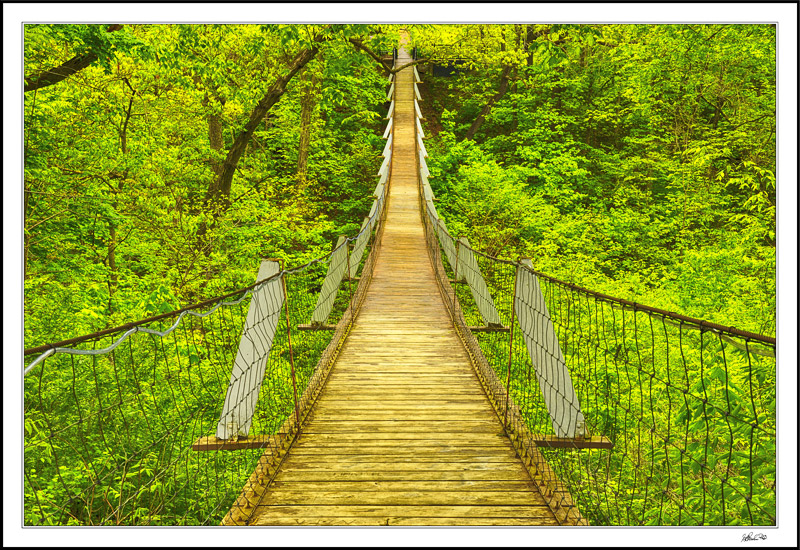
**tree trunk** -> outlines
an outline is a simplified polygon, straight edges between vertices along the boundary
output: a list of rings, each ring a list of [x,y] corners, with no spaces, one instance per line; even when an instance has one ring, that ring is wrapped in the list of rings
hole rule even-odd
[[[29,206],[30,188],[29,188],[27,176],[25,176],[24,181],[24,224],[23,228],[24,242],[23,276],[23,280],[27,281],[28,265],[28,256],[30,244],[30,236],[26,228],[29,218]]]
[[[109,292],[108,310],[109,314],[113,313],[112,299],[118,285],[118,269],[115,250],[118,245],[117,240],[117,229],[115,221],[112,218],[109,222],[109,240],[107,244],[107,256],[108,266],[110,271],[108,284]],[[132,93],[125,115],[124,121],[120,131],[120,148],[123,155],[123,160],[127,155],[128,150],[127,143],[127,134],[136,92],[126,77],[124,81]],[[126,165],[116,191],[110,183],[109,186],[114,198],[111,204],[112,208],[116,210],[118,204],[115,195],[123,190],[125,180],[128,175],[127,161]]]
[[[483,108],[467,132],[465,139],[468,140],[472,140],[477,132],[480,128],[485,120],[486,116],[490,113],[493,106],[496,102],[503,98],[507,91],[509,82],[509,77],[511,70],[511,65],[505,65],[501,76],[500,85],[497,92],[487,103]]]
[[[519,53],[523,40],[522,42],[523,29],[522,25],[515,25],[515,33],[516,37],[515,42],[515,51]],[[511,79],[512,84],[511,87],[512,93],[516,94],[518,91],[518,67],[515,65],[512,72]]]
[[[221,118],[218,114],[209,112],[206,117],[208,126],[208,133],[210,148],[217,152],[222,150],[224,145],[223,139]],[[210,197],[216,195],[217,191],[215,187],[222,172],[222,162],[216,158],[212,158],[209,163],[214,176],[214,180],[211,185],[207,194]],[[207,92],[202,102],[203,107],[207,109],[209,105],[209,98]],[[217,97],[221,104],[225,105],[225,100],[221,98]]]
[[[308,74],[308,68],[304,76],[305,86],[304,93],[301,102],[301,123],[299,144],[298,151],[297,176],[297,188],[296,193],[301,194],[305,187],[307,182],[306,175],[310,148],[312,121],[312,117],[316,102],[316,98],[318,79],[316,74]]]
[[[113,296],[118,284],[118,270],[115,252],[117,237],[116,225],[113,221],[109,223],[109,241],[107,247],[108,254],[109,278],[109,307],[108,305],[109,312],[113,312],[112,303]]]
[[[56,67],[52,68],[32,77],[25,78],[24,93],[53,85],[84,69],[99,58],[96,54],[89,52],[89,53],[77,55],[69,60]],[[120,30],[123,25],[119,24],[114,24],[107,27],[107,32],[112,32]]]
[[[287,85],[291,80],[318,52],[318,48],[315,46],[310,49],[306,49],[299,52],[289,66],[286,74],[278,78],[265,95],[254,108],[244,129],[237,135],[224,160],[221,171],[214,187],[215,193],[207,198],[211,202],[218,202],[224,211],[229,205],[229,199],[232,182],[238,163],[244,152],[256,128],[267,113],[278,101],[285,91]]]
[[[223,148],[223,144],[222,125],[220,116],[216,114],[209,114],[207,118],[210,148],[215,151],[221,151]],[[217,178],[222,174],[222,165],[220,161],[214,158],[211,163],[212,170]]]
[[[527,25],[526,29],[525,48],[528,53],[526,63],[527,68],[533,65],[533,52],[531,46],[534,41],[534,29],[533,25]]]
[[[291,62],[288,67],[288,72],[277,79],[252,111],[248,121],[242,131],[234,137],[233,142],[215,178],[210,185],[205,198],[206,205],[211,207],[212,217],[211,228],[215,225],[217,217],[230,206],[230,194],[232,182],[238,163],[245,151],[254,132],[269,111],[278,101],[286,90],[286,86],[292,79],[318,52],[318,48],[315,44],[312,48],[300,51]],[[204,238],[209,228],[206,222],[201,222],[197,230],[198,246],[202,248],[207,246]],[[321,42],[323,38],[317,37],[314,42]],[[221,128],[218,136],[221,142]],[[211,124],[208,132],[211,136]],[[206,247],[206,254],[211,251]]]

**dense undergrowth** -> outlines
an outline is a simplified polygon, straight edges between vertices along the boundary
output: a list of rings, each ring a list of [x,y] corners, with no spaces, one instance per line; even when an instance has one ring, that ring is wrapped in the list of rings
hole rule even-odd
[[[420,57],[440,51],[443,44],[464,44],[450,56],[465,63],[448,76],[441,76],[444,63],[423,65],[424,95],[423,110],[428,121],[431,184],[439,200],[438,207],[454,235],[466,235],[477,249],[504,257],[530,256],[537,270],[604,293],[761,334],[775,335],[775,28],[762,25],[560,25],[536,26],[534,46],[522,49],[529,30],[521,26],[446,27],[437,34],[420,34]],[[470,39],[488,44],[507,44],[470,61]],[[495,101],[471,140],[467,138],[487,102]]]

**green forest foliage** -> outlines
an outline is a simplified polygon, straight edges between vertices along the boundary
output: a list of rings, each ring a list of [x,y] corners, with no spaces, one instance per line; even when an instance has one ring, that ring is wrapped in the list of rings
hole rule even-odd
[[[253,284],[261,258],[280,258],[288,268],[328,254],[340,234],[355,235],[370,208],[383,142],[386,76],[353,41],[381,53],[397,42],[397,32],[390,27],[214,25],[28,25],[25,36],[25,347],[65,339],[172,310]],[[167,338],[133,335],[116,352],[90,358],[60,355],[38,365],[25,378],[25,523],[30,524],[216,524],[226,515],[263,451],[199,454],[190,449],[196,438],[215,433],[249,299],[242,305],[225,305],[206,319],[187,317]],[[274,434],[293,410],[295,381],[303,392],[332,332],[297,332],[297,325],[310,319],[327,264],[320,262],[289,277],[294,348],[286,346],[287,332],[278,331],[252,432]],[[231,180],[224,180],[225,168],[237,146],[243,146]],[[349,296],[341,292],[333,314],[340,316]],[[110,345],[120,334],[82,347]],[[164,331],[175,319],[148,327]]]
[[[504,257],[530,256],[537,270],[604,293],[769,336],[775,334],[775,26],[764,25],[458,25],[414,29],[420,57],[433,59],[430,67],[423,66],[423,112],[428,119],[431,183],[452,234],[466,235],[477,249]],[[451,76],[435,76],[432,68],[456,67]]]
[[[281,257],[294,265],[325,253],[338,234],[353,233],[369,205],[370,178],[379,163],[383,80],[372,59],[346,40],[373,31],[370,47],[387,52],[398,35],[392,26],[125,25],[116,30],[96,25],[27,25],[25,32],[25,79],[87,52],[98,60],[63,81],[25,94],[25,346],[62,339],[171,309],[251,283],[260,257]],[[432,183],[453,233],[467,235],[478,249],[508,257],[530,256],[539,270],[603,292],[760,333],[775,334],[775,28],[762,25],[425,25],[409,27],[424,63],[424,111],[429,120]],[[320,51],[290,82],[280,100],[258,124],[236,169],[225,208],[207,200],[218,168],[255,105],[298,52],[316,37],[325,38]],[[304,101],[309,113],[306,170],[298,169]],[[431,76],[431,67],[456,63],[454,76]],[[217,121],[217,146],[212,136],[213,121]]]
[[[25,30],[25,77],[29,79],[74,57],[93,54],[99,60],[61,82],[25,93],[25,347],[64,339],[181,307],[252,283],[261,258],[281,258],[294,266],[327,253],[339,234],[356,234],[369,207],[383,142],[380,135],[385,113],[385,77],[372,60],[346,40],[368,31],[364,26],[126,25],[114,32],[97,25],[26,25]],[[314,37],[320,38],[318,54],[287,84],[285,93],[257,126],[237,167],[226,204],[208,200],[220,165],[257,104],[298,53],[311,45]],[[378,27],[369,45],[378,51],[397,41],[395,30]],[[307,170],[299,170],[303,106],[307,107]]]
[[[517,25],[471,26],[430,27],[415,34],[421,57],[432,61],[421,68],[431,183],[451,235],[467,236],[474,249],[503,258],[531,257],[536,270],[603,293],[762,334],[775,335],[775,29],[771,26]],[[775,360],[701,336],[671,331],[645,314],[625,313],[618,312],[622,327],[609,306],[599,319],[596,302],[555,291],[549,282],[550,311],[591,432],[611,438],[614,450],[599,453],[542,451],[592,525],[773,524],[775,515]],[[516,364],[506,359],[507,340],[479,333],[478,342],[500,380],[510,380],[510,389],[529,429],[538,433],[549,429],[526,355]],[[497,301],[509,298],[496,281],[498,266],[486,259],[481,268]],[[471,324],[481,324],[467,291],[458,288]],[[613,333],[616,348],[603,339]]]
[[[386,78],[373,59],[397,43],[396,26],[157,25],[28,25],[25,31],[25,253],[25,347],[57,341],[167,311],[251,284],[261,258],[282,258],[291,267],[328,253],[339,234],[355,235],[369,207],[383,144]],[[428,26],[409,26],[420,56],[431,182],[451,233],[467,236],[476,249],[501,257],[531,256],[536,270],[612,295],[763,334],[775,334],[775,27],[751,25],[494,25]],[[65,501],[74,523],[197,523],[218,521],[253,468],[248,459],[192,457],[192,466],[176,473],[162,466],[158,453],[185,457],[190,443],[217,420],[243,307],[221,333],[193,324],[153,353],[139,339],[126,367],[113,357],[76,362],[61,355],[26,378],[26,522],[44,521]],[[762,426],[756,446],[743,430],[734,437],[729,421],[712,415],[669,384],[665,400],[634,379],[641,372],[601,373],[609,395],[623,396],[618,408],[632,409],[648,395],[653,426],[675,421],[687,427],[683,453],[713,453],[713,464],[690,468],[691,483],[681,496],[692,510],[706,510],[704,478],[728,448],[727,466],[748,472],[754,503],[774,517],[774,365],[733,355],[722,367],[713,349],[703,372],[700,342],[700,372],[653,360],[653,368]],[[652,516],[647,493],[635,493],[640,441],[607,417],[611,403],[583,401],[601,433],[616,438],[617,454],[604,466],[631,490],[634,518],[623,517],[607,503],[592,519],[595,523],[683,523],[683,518]],[[132,475],[153,481],[128,517],[107,519],[90,503],[82,510],[70,491],[88,486],[119,502],[143,489],[124,485]],[[266,408],[264,424],[279,425],[291,411],[286,349],[280,348],[269,384],[275,398]],[[321,335],[295,340],[301,392],[325,344]],[[565,458],[576,497],[587,498],[577,453]],[[82,407],[109,423],[113,452],[82,416]],[[307,319],[315,296],[290,289],[300,321]],[[684,460],[650,445],[648,468]],[[195,484],[197,470],[229,476],[216,496],[214,484]],[[186,429],[165,444],[161,437],[189,418],[201,422],[198,434]],[[754,523],[748,504],[726,513],[737,523]],[[237,144],[244,148],[227,183],[222,175]],[[53,428],[75,433],[92,449],[77,449]],[[118,392],[127,410],[117,418],[108,403]],[[715,501],[708,507],[711,523],[726,519]],[[53,83],[53,68],[67,66],[75,71]],[[192,390],[192,399],[176,400],[173,388]],[[432,69],[452,64],[452,76],[435,76]],[[568,350],[568,362],[577,374],[581,358]],[[677,492],[669,466],[663,486]],[[511,386],[516,400],[532,386]],[[637,345],[623,341],[621,349],[639,354]],[[154,515],[175,499],[169,516]],[[150,416],[157,416],[164,426],[150,427]],[[222,348],[221,359],[203,353]],[[117,368],[132,374],[119,382]],[[756,464],[746,449],[756,448]]]

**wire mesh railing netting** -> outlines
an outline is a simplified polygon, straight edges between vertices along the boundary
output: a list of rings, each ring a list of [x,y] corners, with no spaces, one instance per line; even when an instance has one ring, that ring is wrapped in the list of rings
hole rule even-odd
[[[375,260],[374,250],[380,247],[391,162],[393,113],[390,109],[385,136],[388,140],[372,207],[356,237],[341,237],[330,254],[286,271],[278,261],[264,260],[254,285],[202,303],[125,326],[25,351],[24,390],[24,525],[178,525],[245,524],[277,469],[276,462],[288,447],[321,388],[369,284]]]
[[[177,324],[173,318],[143,324],[108,353],[91,354],[56,353],[33,366],[24,378],[25,454],[25,524],[48,524],[105,525],[109,524],[190,525],[218,523],[227,512],[265,449],[243,449],[236,452],[195,452],[191,448],[199,438],[215,434],[220,417],[220,408],[228,389],[240,339],[263,339],[263,323],[274,325],[274,337],[268,357],[262,353],[252,361],[263,365],[263,375],[248,383],[236,400],[246,400],[254,390],[258,397],[248,433],[278,436],[295,409],[294,386],[305,389],[333,333],[329,331],[300,331],[297,326],[311,319],[324,278],[326,262],[321,261],[273,276],[260,287],[285,277],[287,302],[272,301],[273,311],[258,311],[258,323],[244,331],[249,303],[261,309],[267,304],[247,299],[258,287],[208,309],[188,310]],[[80,348],[88,351],[105,349],[119,340],[120,332],[82,342]],[[340,320],[350,299],[346,291],[336,296],[332,317]]]
[[[775,525],[775,339],[726,329],[606,296],[539,274],[524,264],[490,257],[451,237],[437,216],[427,215],[428,242],[446,302],[478,348],[472,352],[491,370],[483,377],[513,433],[527,435],[524,444],[532,457],[539,452],[560,506],[571,508],[593,525]],[[457,273],[447,261],[450,245],[459,258],[468,252],[475,260],[490,295],[482,299],[466,281],[467,273]],[[526,302],[515,289],[523,276],[537,280],[541,303]],[[551,320],[557,342],[556,351],[548,343],[544,323],[525,334],[525,314]],[[584,426],[571,443],[556,434],[565,418],[579,414]],[[565,400],[564,382],[557,370],[548,368],[562,353],[574,391],[572,401]],[[479,300],[495,305],[504,330],[489,330]],[[559,394],[556,400],[556,411],[548,401],[548,393]],[[469,264],[455,260],[459,270],[469,269]],[[531,352],[529,339],[540,349]]]
[[[295,269],[279,270],[277,262],[265,261],[259,274],[272,274],[251,286],[222,297],[150,319],[57,344],[26,350],[24,385],[24,521],[26,525],[198,525],[245,522],[254,497],[264,483],[270,459],[277,456],[295,434],[298,422],[311,406],[353,317],[352,305],[360,301],[370,277],[374,258],[370,251],[379,246],[386,193],[382,187],[358,235],[340,239],[332,253]],[[265,263],[275,264],[264,272]]]
[[[608,525],[774,525],[776,521],[776,384],[775,339],[713,324],[600,294],[534,271],[530,260],[508,261],[476,251],[466,239],[452,237],[435,208],[418,119],[416,127],[420,206],[429,251],[441,293],[491,400],[560,523]]]

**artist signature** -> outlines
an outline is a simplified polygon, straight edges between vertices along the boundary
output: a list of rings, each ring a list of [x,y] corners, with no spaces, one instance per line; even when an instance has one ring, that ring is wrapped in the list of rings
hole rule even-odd
[[[742,536],[741,542],[753,541],[758,540],[766,540],[767,536],[762,533],[756,533],[750,532]]]

